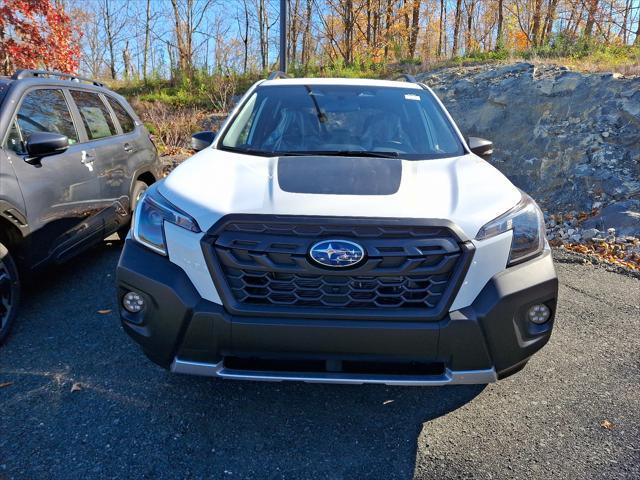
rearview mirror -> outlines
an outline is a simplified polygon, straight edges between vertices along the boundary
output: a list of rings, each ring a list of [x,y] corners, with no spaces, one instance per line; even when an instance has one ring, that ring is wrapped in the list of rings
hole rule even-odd
[[[476,137],[468,137],[468,145],[471,151],[475,154],[482,157],[488,157],[492,155],[493,151],[493,143],[488,140]]]
[[[62,153],[69,147],[69,141],[67,136],[58,133],[50,132],[34,132],[27,137],[26,144],[26,149],[28,156],[25,160],[28,163],[38,163],[41,158]]]
[[[191,138],[191,146],[193,150],[199,151],[204,149],[210,146],[215,138],[217,132],[209,131],[204,131],[193,134]]]

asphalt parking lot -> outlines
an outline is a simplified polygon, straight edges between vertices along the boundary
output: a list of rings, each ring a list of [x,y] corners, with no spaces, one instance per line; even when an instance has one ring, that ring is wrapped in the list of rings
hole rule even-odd
[[[550,343],[518,375],[493,385],[422,388],[236,382],[172,375],[149,363],[119,327],[114,298],[114,271],[121,244],[107,242],[69,264],[42,274],[28,292],[12,336],[0,352],[0,479],[172,478],[357,479],[539,478],[584,479],[640,478],[640,280],[576,262],[559,254],[560,300],[557,325]]]

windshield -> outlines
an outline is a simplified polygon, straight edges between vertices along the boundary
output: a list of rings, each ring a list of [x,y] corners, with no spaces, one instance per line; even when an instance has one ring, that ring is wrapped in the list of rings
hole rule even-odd
[[[393,157],[412,159],[439,158],[464,154],[463,147],[442,109],[428,91],[421,89],[390,87],[327,85],[284,85],[258,87],[237,115],[225,133],[219,145],[223,149],[260,155],[335,155]]]

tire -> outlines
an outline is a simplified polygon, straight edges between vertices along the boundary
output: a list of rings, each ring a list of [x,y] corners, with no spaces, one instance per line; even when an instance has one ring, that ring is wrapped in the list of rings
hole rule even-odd
[[[20,298],[20,281],[17,267],[14,261],[6,247],[0,243],[0,345],[6,340],[16,317]]]
[[[133,188],[131,198],[131,206],[130,204],[131,212],[131,218],[132,218],[139,200],[148,188],[147,184],[141,181],[136,181]],[[121,227],[118,231],[118,235],[121,240],[124,241],[130,229],[131,221],[129,221],[125,226]]]

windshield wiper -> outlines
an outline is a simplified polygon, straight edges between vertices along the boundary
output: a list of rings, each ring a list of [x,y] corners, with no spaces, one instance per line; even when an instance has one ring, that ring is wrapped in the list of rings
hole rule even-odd
[[[373,151],[349,150],[311,150],[307,151],[291,151],[273,152],[277,155],[282,156],[307,155],[335,156],[356,157],[387,158],[398,158],[400,154],[395,151],[383,151],[379,152]]]
[[[264,150],[254,148],[242,147],[224,147],[221,149],[240,154],[246,154],[273,157],[281,155],[281,153],[279,152]]]

